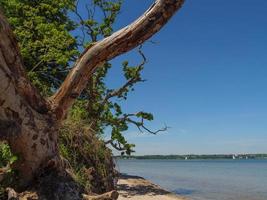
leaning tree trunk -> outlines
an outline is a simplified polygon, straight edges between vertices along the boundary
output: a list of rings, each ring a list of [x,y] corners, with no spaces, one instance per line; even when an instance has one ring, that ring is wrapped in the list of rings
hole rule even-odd
[[[157,0],[142,16],[130,25],[124,28],[110,36],[98,42],[93,46],[83,52],[64,82],[58,91],[48,100],[43,99],[31,84],[27,78],[17,44],[10,27],[5,18],[0,11],[0,140],[6,140],[10,145],[13,152],[19,155],[19,160],[14,167],[19,170],[22,183],[28,183],[32,180],[34,176],[47,167],[59,169],[61,166],[57,141],[58,134],[57,131],[68,110],[72,105],[76,97],[78,97],[85,87],[96,68],[101,66],[101,64],[115,57],[136,47],[148,39],[162,27],[182,5],[183,0]]]
[[[24,183],[26,183],[33,178],[33,175],[37,173],[39,168],[45,163],[49,163],[50,160],[58,157],[57,136],[57,121],[51,112],[49,112],[49,105],[45,100],[41,98],[26,77],[15,39],[8,24],[7,24],[5,19],[0,13],[0,139],[5,140],[9,143],[13,152],[19,156],[19,161],[15,164],[14,168],[18,169]]]

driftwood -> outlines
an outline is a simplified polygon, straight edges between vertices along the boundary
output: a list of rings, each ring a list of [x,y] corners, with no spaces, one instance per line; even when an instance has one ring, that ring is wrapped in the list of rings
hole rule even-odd
[[[114,190],[110,192],[109,192],[99,195],[95,196],[91,196],[89,195],[83,194],[83,199],[86,200],[117,200],[119,195],[120,194],[116,191]]]
[[[7,188],[6,190],[8,197],[8,199],[6,200],[29,200],[27,199],[35,200],[39,199],[38,195],[36,193],[32,192],[24,192],[20,194],[15,191],[15,190],[11,188]],[[83,194],[83,200],[117,200],[119,195],[120,194],[116,191],[115,190],[99,195],[89,195]]]
[[[8,200],[18,200],[18,196],[17,192],[13,189],[11,188],[7,188],[6,190],[8,194]]]

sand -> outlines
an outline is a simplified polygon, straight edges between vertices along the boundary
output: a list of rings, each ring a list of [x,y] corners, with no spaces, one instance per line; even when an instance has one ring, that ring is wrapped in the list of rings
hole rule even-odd
[[[118,199],[119,200],[188,200],[188,199],[184,197],[178,196],[161,188],[160,186],[156,185],[141,177],[136,176],[122,175],[120,176],[118,183],[118,191],[120,195]]]

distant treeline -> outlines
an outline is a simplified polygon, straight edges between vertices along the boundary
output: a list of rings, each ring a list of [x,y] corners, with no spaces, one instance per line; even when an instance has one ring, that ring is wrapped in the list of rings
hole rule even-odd
[[[227,154],[223,154],[205,155],[195,155],[191,154],[193,155],[153,155],[135,156],[129,156],[125,155],[121,156],[114,156],[115,158],[126,159],[177,159],[181,160],[194,159],[267,159],[267,154]]]

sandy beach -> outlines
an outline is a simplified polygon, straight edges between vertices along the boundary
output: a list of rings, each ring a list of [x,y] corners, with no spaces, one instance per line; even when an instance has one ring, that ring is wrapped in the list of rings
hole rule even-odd
[[[187,198],[176,195],[161,188],[160,186],[156,185],[141,177],[135,176],[125,175],[121,175],[118,182],[118,191],[120,195],[118,199],[119,200],[188,200]]]

